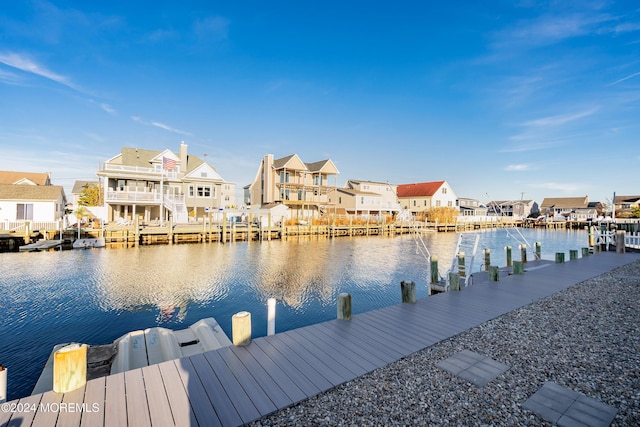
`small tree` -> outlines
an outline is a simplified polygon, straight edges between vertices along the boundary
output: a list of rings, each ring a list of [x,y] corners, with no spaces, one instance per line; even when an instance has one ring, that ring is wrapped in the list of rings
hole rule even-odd
[[[78,204],[81,206],[101,206],[104,204],[104,200],[102,186],[96,183],[92,184],[85,184],[80,194]]]

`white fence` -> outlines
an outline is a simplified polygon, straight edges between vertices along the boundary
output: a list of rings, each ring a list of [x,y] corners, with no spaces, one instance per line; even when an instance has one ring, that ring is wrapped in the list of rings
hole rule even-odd
[[[60,230],[60,222],[58,221],[49,222],[41,221],[9,221],[8,220],[0,222],[0,230],[7,231],[20,232],[24,232],[28,226],[31,231],[37,230],[41,231],[54,230]]]

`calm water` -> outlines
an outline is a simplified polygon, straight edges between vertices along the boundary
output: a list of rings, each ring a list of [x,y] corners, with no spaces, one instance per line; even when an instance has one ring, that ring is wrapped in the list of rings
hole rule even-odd
[[[240,311],[249,311],[252,315],[254,337],[266,335],[267,298],[277,298],[276,332],[278,332],[336,318],[336,294],[348,291],[352,296],[354,314],[402,302],[399,282],[406,279],[416,282],[419,298],[427,297],[428,262],[416,249],[416,243],[411,236],[396,237],[312,238],[298,240],[153,246],[128,249],[104,249],[33,253],[0,253],[0,363],[8,368],[8,399],[14,399],[30,394],[54,344],[68,342],[81,342],[97,345],[111,342],[129,331],[155,326],[182,329],[204,317],[215,317],[227,334],[231,337],[231,316]],[[541,241],[543,258],[554,259],[555,252],[586,247],[587,236],[584,231],[521,230],[530,244]],[[516,248],[519,243],[505,230],[482,231],[474,271],[480,268],[483,248],[491,248],[493,265],[505,266],[504,245],[514,246],[514,259],[520,259]],[[451,262],[457,239],[454,232],[424,235],[424,240],[432,254],[438,256],[442,275]]]

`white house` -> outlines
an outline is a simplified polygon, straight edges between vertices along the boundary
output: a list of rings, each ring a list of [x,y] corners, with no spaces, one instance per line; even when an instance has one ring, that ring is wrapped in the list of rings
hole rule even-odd
[[[31,222],[52,223],[64,218],[64,211],[66,203],[66,199],[63,187],[50,185],[40,185],[24,184],[20,185],[6,184],[0,184],[0,227],[4,228],[3,224]]]

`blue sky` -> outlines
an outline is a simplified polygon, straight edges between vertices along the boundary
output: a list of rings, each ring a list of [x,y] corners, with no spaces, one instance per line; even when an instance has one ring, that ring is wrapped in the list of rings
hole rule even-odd
[[[296,152],[306,163],[331,158],[340,171],[338,186],[351,178],[402,183],[447,180],[457,195],[481,200],[587,196],[593,201],[606,201],[614,195],[640,194],[640,6],[637,2],[583,1],[395,2],[201,1],[169,2],[157,1],[123,2],[32,1],[6,2],[0,10],[0,170],[51,171],[53,183],[70,189],[76,179],[95,179],[98,165],[127,147],[177,151],[184,140],[191,154],[206,158],[224,178],[241,188],[253,180],[262,157],[269,152],[279,158]]]

